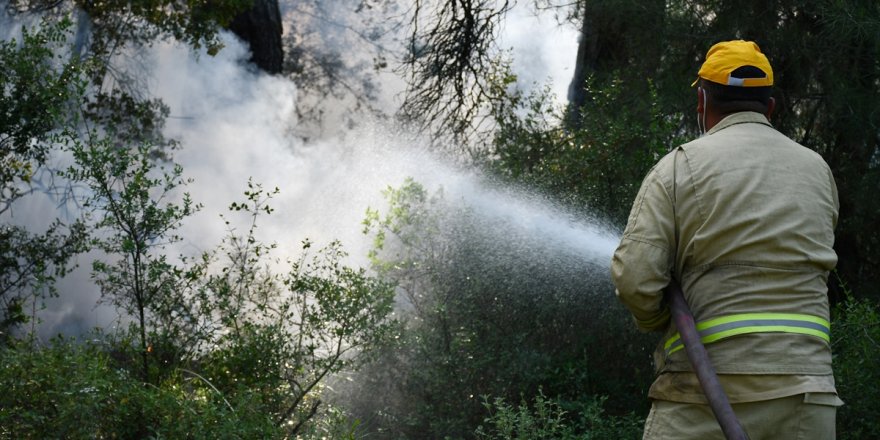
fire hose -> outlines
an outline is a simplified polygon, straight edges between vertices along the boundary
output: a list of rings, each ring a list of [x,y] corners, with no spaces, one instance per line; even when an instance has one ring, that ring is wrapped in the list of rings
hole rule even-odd
[[[706,350],[701,341],[695,325],[694,318],[685,300],[681,287],[675,279],[666,287],[666,296],[671,312],[671,318],[679,333],[688,357],[711,408],[727,440],[749,440],[748,436],[736,416],[712,366]]]

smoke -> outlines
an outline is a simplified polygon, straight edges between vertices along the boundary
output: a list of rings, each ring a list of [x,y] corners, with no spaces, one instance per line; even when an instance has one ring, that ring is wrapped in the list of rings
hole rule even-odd
[[[287,52],[285,63],[296,79],[301,89],[298,99],[298,111],[309,116],[300,122],[295,131],[303,136],[320,138],[340,132],[339,127],[347,127],[345,131],[361,123],[363,114],[374,112],[385,115],[393,115],[398,111],[407,87],[398,65],[408,55],[409,21],[412,5],[405,2],[361,2],[356,8],[347,2],[308,0],[304,1],[281,1],[280,7],[284,18],[284,36]],[[537,12],[530,3],[514,4],[500,27],[497,45],[512,62],[512,68],[518,78],[516,87],[526,92],[548,86],[559,104],[563,104],[574,67],[578,33],[572,26],[560,25],[552,14]],[[554,15],[564,15],[573,5],[554,7]],[[432,2],[427,2],[421,9],[428,10]]]
[[[512,48],[513,64],[513,71],[517,74],[519,87],[528,90],[548,84],[558,103],[562,104],[574,71],[578,42],[578,31],[572,26],[559,25],[555,18],[537,14],[527,5],[517,5],[509,12],[499,45]]]
[[[180,140],[184,148],[174,156],[194,182],[187,189],[195,200],[205,205],[203,211],[188,222],[183,234],[194,248],[216,243],[225,231],[217,216],[232,201],[239,197],[249,177],[269,188],[280,187],[281,193],[272,203],[276,210],[261,228],[265,237],[271,237],[284,248],[296,249],[295,244],[308,237],[320,244],[339,238],[352,255],[353,264],[363,264],[370,243],[361,233],[360,224],[368,207],[378,208],[386,204],[380,191],[389,186],[398,186],[410,176],[430,190],[442,188],[449,198],[474,207],[485,216],[502,220],[517,219],[522,227],[558,240],[563,246],[579,246],[584,252],[610,258],[609,242],[603,242],[595,252],[583,237],[601,235],[597,228],[575,221],[533,196],[526,200],[521,193],[496,189],[475,171],[458,168],[425,150],[417,137],[396,130],[382,122],[364,121],[356,128],[325,139],[305,144],[289,134],[297,125],[295,110],[296,87],[283,78],[264,75],[240,66],[247,54],[239,42],[231,38],[225,41],[227,48],[216,57],[192,57],[184,48],[168,45],[157,48],[154,92],[173,109],[165,133]]]
[[[196,255],[219,244],[227,229],[220,217],[231,202],[241,200],[249,178],[269,189],[280,188],[280,194],[270,202],[276,212],[262,219],[257,237],[277,244],[283,256],[294,257],[300,248],[299,242],[307,238],[320,245],[339,239],[350,254],[349,264],[363,267],[372,241],[360,232],[367,207],[384,209],[383,188],[398,187],[410,176],[433,192],[442,187],[448,200],[471,208],[488,225],[502,223],[573,255],[583,264],[606,265],[616,241],[613,235],[537,196],[499,187],[476,172],[450,163],[422,148],[428,142],[379,120],[360,120],[355,128],[339,124],[335,130],[326,130],[323,137],[305,142],[295,134],[301,123],[297,117],[298,87],[285,77],[266,75],[247,65],[248,49],[230,33],[223,33],[224,49],[214,58],[171,42],[158,43],[142,52],[136,64],[144,67],[150,95],[162,99],[171,109],[164,134],[180,141],[182,148],[172,155],[193,182],[182,189],[204,206],[200,212],[187,219],[179,233],[185,240],[168,254]],[[501,44],[514,46],[515,67],[522,81],[539,82],[550,80],[559,97],[566,87],[577,41],[573,31],[559,31],[557,25],[514,9]],[[47,302],[41,335],[81,333],[92,327],[110,326],[118,319],[114,310],[97,304],[100,294],[88,276],[91,262],[97,255],[89,254],[78,257],[80,268],[60,283],[61,296]],[[393,102],[401,84],[397,78],[382,90],[383,103]],[[49,219],[45,204],[31,215]],[[535,32],[558,37],[535,39]]]
[[[14,17],[10,15],[7,2],[3,1],[0,5],[0,36],[5,42],[14,39],[20,41],[23,27],[29,27],[35,24],[38,21],[33,17],[24,16],[22,17]]]
[[[363,122],[364,116],[384,117],[396,114],[406,85],[403,79],[395,70],[396,60],[401,60],[405,53],[405,23],[407,6],[405,2],[361,2],[356,5],[349,2],[309,0],[303,1],[280,1],[280,7],[284,21],[285,66],[300,87],[297,109],[304,117],[294,131],[303,137],[317,139],[340,135]]]

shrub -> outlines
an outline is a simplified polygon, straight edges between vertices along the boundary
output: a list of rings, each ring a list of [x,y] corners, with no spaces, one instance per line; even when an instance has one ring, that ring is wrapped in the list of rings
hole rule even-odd
[[[58,338],[45,347],[38,347],[29,342],[19,342],[3,350],[0,368],[0,386],[4,391],[0,396],[0,439],[81,438],[263,438],[278,437],[281,431],[268,416],[252,409],[258,407],[251,401],[260,397],[256,395],[240,396],[237,400],[229,401],[217,392],[210,383],[196,375],[179,372],[157,385],[146,385],[124,369],[116,366],[108,348],[113,347],[106,338],[97,338],[91,341],[77,341]]]
[[[853,439],[880,438],[880,369],[877,368],[880,363],[880,307],[873,301],[866,299],[856,299],[847,291],[847,299],[834,309],[832,340],[835,378],[838,391],[845,405],[840,408],[838,414],[838,430],[841,439]]]
[[[633,415],[619,416],[611,416],[604,414],[603,406],[606,397],[593,397],[581,403],[581,407],[574,411],[566,411],[560,403],[546,398],[540,389],[531,405],[523,399],[517,407],[507,404],[503,398],[484,399],[484,405],[491,415],[483,421],[487,424],[479,426],[475,433],[476,437],[481,440],[566,440],[637,439],[641,437],[644,420]]]

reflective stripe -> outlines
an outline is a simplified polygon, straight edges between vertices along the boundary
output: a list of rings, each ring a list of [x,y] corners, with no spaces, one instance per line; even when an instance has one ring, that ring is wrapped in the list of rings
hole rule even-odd
[[[696,327],[703,344],[711,343],[732,336],[751,333],[778,332],[801,334],[814,336],[830,343],[830,322],[825,319],[810,315],[779,313],[749,313],[723,316],[697,323]],[[677,332],[665,342],[664,346],[667,356],[685,347]]]

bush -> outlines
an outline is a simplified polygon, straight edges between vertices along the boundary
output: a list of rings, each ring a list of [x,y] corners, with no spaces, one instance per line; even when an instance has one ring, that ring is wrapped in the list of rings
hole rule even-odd
[[[165,255],[132,242],[144,236],[129,237],[131,222],[119,222],[118,217],[148,219],[138,212],[178,214],[173,209],[153,210],[150,187],[158,183],[146,178],[133,178],[138,183],[136,203],[125,197],[112,203],[126,212],[124,216],[106,216],[108,226],[126,232],[107,237],[107,250],[125,256],[117,266],[100,265],[102,293],[116,295],[113,302],[133,320],[111,338],[99,334],[89,343],[56,339],[44,348],[27,341],[15,341],[4,351],[0,387],[9,392],[0,397],[0,433],[3,438],[310,438],[352,438],[356,427],[339,409],[320,405],[328,378],[343,371],[355,371],[373,349],[392,336],[397,324],[391,319],[393,286],[342,264],[346,256],[339,242],[309,253],[311,242],[305,241],[301,258],[287,262],[287,273],[271,272],[273,244],[265,245],[254,237],[257,214],[272,212],[266,202],[272,195],[251,182],[245,202],[232,204],[233,211],[243,211],[251,221],[246,233],[238,234],[227,219],[231,234],[216,251],[194,261],[182,258],[185,270],[166,263]],[[141,172],[125,175],[146,176],[152,166],[140,149]],[[159,237],[175,227],[155,220],[146,226],[160,227]]]
[[[20,342],[2,351],[2,364],[0,368],[0,386],[4,391],[0,396],[0,439],[83,438],[268,438],[280,436],[280,430],[270,418],[261,412],[253,411],[258,395],[239,396],[237,400],[229,401],[217,392],[210,383],[198,376],[179,372],[157,385],[145,385],[126,370],[115,366],[105,338],[88,342],[55,339],[46,347],[37,347],[27,342]]]
[[[880,307],[871,300],[854,298],[848,292],[848,298],[834,309],[832,341],[836,385],[840,396],[845,403],[838,411],[838,431],[842,440],[853,439],[880,438],[880,369],[877,368],[880,363]]]
[[[576,411],[565,411],[561,403],[547,399],[540,390],[531,406],[524,400],[516,407],[511,406],[502,398],[484,399],[484,405],[491,415],[484,420],[486,426],[481,425],[474,433],[479,440],[564,440],[635,439],[641,438],[644,421],[634,415],[618,416],[609,416],[604,414],[603,406],[606,397],[593,397],[589,400],[581,403],[581,407]]]

